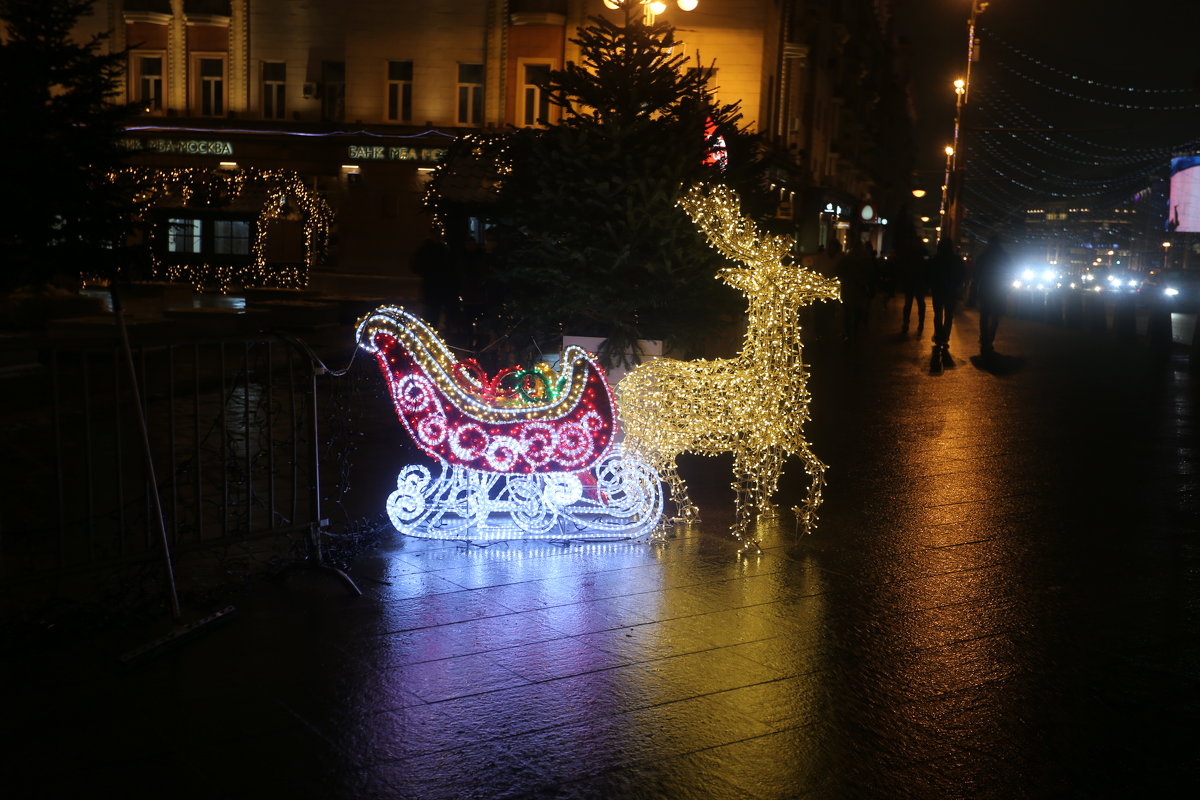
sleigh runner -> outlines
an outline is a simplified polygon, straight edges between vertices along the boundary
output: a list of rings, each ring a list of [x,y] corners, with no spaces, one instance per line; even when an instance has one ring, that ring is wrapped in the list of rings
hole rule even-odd
[[[617,406],[602,370],[590,354],[576,346],[565,348],[557,371],[542,363],[531,369],[511,368],[489,378],[474,361],[459,361],[425,322],[399,306],[383,306],[358,323],[358,345],[373,353],[389,386],[396,413],[417,445],[436,462],[432,467],[416,463],[403,467],[386,507],[394,527],[406,534],[430,538],[481,539],[540,538],[605,538],[642,535],[654,527],[662,513],[662,495],[657,472],[613,443],[617,433]]]

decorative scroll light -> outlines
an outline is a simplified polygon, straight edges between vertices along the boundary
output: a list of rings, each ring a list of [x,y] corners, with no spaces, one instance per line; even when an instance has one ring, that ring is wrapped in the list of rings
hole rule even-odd
[[[474,360],[459,361],[426,322],[398,306],[383,306],[359,321],[358,345],[374,355],[389,385],[396,413],[417,445],[436,462],[436,472],[423,464],[405,465],[387,502],[388,516],[399,531],[413,536],[478,540],[524,538],[583,539],[639,536],[654,529],[662,515],[662,495],[658,475],[648,465],[613,444],[617,428],[617,406],[603,372],[593,356],[575,345],[563,350],[559,371],[544,363],[529,369],[511,368],[489,378]]]
[[[679,521],[695,521],[699,514],[676,467],[676,457],[683,453],[711,455],[732,451],[736,510],[735,534],[753,549],[758,543],[746,539],[754,506],[764,518],[776,514],[772,502],[784,460],[791,454],[799,455],[811,480],[807,500],[794,510],[803,529],[810,533],[816,524],[826,468],[811,452],[802,432],[809,415],[809,395],[798,320],[798,308],[817,300],[839,300],[839,283],[796,265],[790,257],[793,239],[764,233],[751,219],[740,214],[739,196],[726,186],[691,188],[679,202],[715,249],[738,265],[722,268],[717,277],[746,295],[748,302],[747,326],[742,350],[734,358],[686,361],[659,359],[638,365],[616,387],[626,419],[626,446],[660,471],[670,488]]]

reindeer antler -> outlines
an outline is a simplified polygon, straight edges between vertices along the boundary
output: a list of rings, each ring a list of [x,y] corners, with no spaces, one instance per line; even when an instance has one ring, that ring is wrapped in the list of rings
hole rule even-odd
[[[771,282],[776,279],[770,275],[784,269],[800,281],[800,295],[797,301],[802,304],[816,300],[839,300],[841,287],[837,280],[803,268],[797,268],[792,264],[791,253],[794,237],[769,234],[762,230],[754,220],[740,213],[740,198],[734,190],[724,185],[706,186],[697,183],[682,195],[677,204],[687,212],[697,226],[705,235],[710,245],[727,258],[743,265],[745,269],[731,268],[721,278],[729,284],[748,294],[753,294],[755,286],[764,281]]]
[[[762,231],[752,219],[740,213],[740,198],[734,190],[724,185],[705,187],[699,183],[690,188],[676,203],[684,209],[707,238],[710,244],[726,257],[752,268],[770,263],[778,264],[789,258],[794,242],[793,237],[774,235]]]

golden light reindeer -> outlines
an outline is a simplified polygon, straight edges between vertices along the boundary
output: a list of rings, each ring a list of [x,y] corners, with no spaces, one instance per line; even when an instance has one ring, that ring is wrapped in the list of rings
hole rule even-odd
[[[791,258],[792,238],[768,234],[740,212],[738,194],[724,185],[707,188],[696,186],[678,201],[716,250],[738,265],[720,269],[719,278],[748,297],[748,316],[742,351],[730,359],[682,361],[662,358],[639,365],[616,387],[625,421],[627,446],[659,470],[671,490],[678,520],[694,521],[699,517],[675,462],[681,453],[713,455],[732,451],[736,512],[735,535],[745,540],[753,507],[763,516],[774,515],[773,501],[784,459],[794,454],[800,457],[811,480],[806,503],[795,508],[799,523],[807,533],[815,526],[826,466],[813,455],[802,433],[809,416],[809,397],[798,316],[800,306],[819,300],[839,300],[839,283],[796,265]]]

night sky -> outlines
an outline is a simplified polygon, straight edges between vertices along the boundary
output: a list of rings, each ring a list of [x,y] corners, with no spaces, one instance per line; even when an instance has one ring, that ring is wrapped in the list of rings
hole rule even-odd
[[[978,19],[981,54],[972,69],[972,86],[965,128],[975,147],[968,158],[991,163],[1031,187],[1091,197],[1110,187],[1116,193],[1136,183],[1153,164],[1166,164],[1170,155],[1200,138],[1200,93],[1192,89],[1200,85],[1200,3],[1189,0],[1142,0],[1136,3],[1092,0],[993,0]],[[964,72],[970,0],[896,0],[896,23],[908,43],[916,109],[919,168],[935,172],[944,162],[942,148],[951,141],[954,113],[953,80]],[[983,137],[972,130],[1000,126],[1057,128],[1049,144],[1035,133],[1021,132],[987,140],[988,153],[979,152]]]

